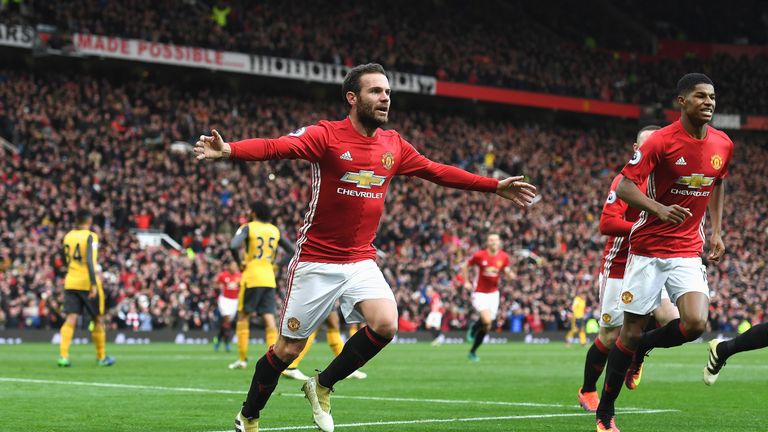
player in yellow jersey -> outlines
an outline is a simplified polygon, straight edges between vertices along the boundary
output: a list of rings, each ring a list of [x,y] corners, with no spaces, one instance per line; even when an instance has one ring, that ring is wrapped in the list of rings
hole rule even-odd
[[[571,322],[571,327],[566,336],[566,345],[570,346],[572,340],[577,331],[579,336],[579,341],[582,346],[585,346],[587,341],[584,325],[585,325],[585,318],[586,301],[583,295],[579,291],[573,299]]]
[[[78,210],[76,217],[77,228],[67,233],[63,240],[63,251],[67,268],[67,273],[65,279],[65,288],[64,311],[66,318],[60,330],[60,357],[57,364],[62,367],[70,367],[69,351],[78,317],[86,311],[93,320],[92,339],[96,348],[97,364],[101,366],[111,366],[116,362],[112,357],[106,356],[106,335],[103,317],[105,310],[105,297],[102,285],[96,274],[98,239],[97,234],[90,230],[92,219],[89,210]]]
[[[251,316],[257,314],[261,315],[265,328],[266,347],[272,346],[277,340],[278,333],[275,319],[276,309],[276,280],[273,266],[277,253],[278,245],[290,251],[294,248],[286,241],[281,239],[280,232],[276,226],[270,223],[270,209],[264,202],[254,202],[251,207],[252,221],[240,227],[231,241],[230,248],[243,271],[240,284],[236,330],[239,359],[228,366],[232,369],[247,368],[247,356],[250,333],[249,324]],[[245,256],[241,258],[238,250],[245,245]]]

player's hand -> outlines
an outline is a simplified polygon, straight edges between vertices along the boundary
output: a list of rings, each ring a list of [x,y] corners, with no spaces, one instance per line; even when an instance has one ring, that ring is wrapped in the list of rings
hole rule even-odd
[[[197,160],[212,159],[216,159],[228,157],[231,153],[231,149],[228,143],[224,142],[217,130],[213,129],[212,132],[212,136],[201,135],[199,139],[196,143],[193,151]]]
[[[513,176],[500,181],[497,187],[496,194],[513,202],[518,208],[525,208],[531,205],[536,194],[536,187],[522,180],[525,178],[522,176]]]
[[[681,224],[687,217],[691,217],[692,215],[691,211],[687,208],[685,208],[675,204],[669,206],[661,206],[656,215],[662,222],[675,224],[676,225]]]
[[[725,252],[725,248],[724,243],[721,236],[717,234],[713,234],[710,239],[710,252],[707,259],[713,262],[718,263],[724,254]]]
[[[92,285],[90,290],[88,296],[89,299],[93,299],[97,297],[98,292],[97,287],[96,285]]]

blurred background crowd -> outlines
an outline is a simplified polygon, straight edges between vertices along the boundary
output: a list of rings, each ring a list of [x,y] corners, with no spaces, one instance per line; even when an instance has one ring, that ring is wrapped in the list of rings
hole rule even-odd
[[[309,200],[308,165],[301,161],[196,163],[187,150],[200,134],[217,127],[227,141],[251,137],[276,137],[322,119],[342,119],[347,111],[341,100],[271,94],[234,86],[190,86],[157,79],[150,73],[137,80],[85,69],[70,73],[0,61],[0,135],[19,148],[19,154],[0,148],[0,328],[58,328],[62,322],[64,259],[59,255],[62,236],[74,226],[74,212],[81,207],[91,209],[100,239],[99,260],[103,282],[113,297],[111,328],[154,329],[210,329],[216,325],[217,276],[233,260],[227,246],[238,227],[248,221],[248,207],[253,200],[267,201],[284,236],[294,242]],[[768,17],[763,6],[749,17],[751,24],[700,35],[682,11],[676,11],[669,26],[662,25],[652,8],[637,12],[629,1],[610,2],[612,11],[627,22],[617,34],[587,33],[567,3],[550,16],[529,2],[456,3],[450,11],[473,17],[458,23],[431,2],[387,2],[369,6],[388,9],[401,19],[382,25],[356,2],[342,2],[343,17],[329,12],[328,2],[253,2],[77,1],[62,3],[34,1],[1,10],[2,22],[50,22],[68,31],[89,32],[352,65],[374,59],[398,71],[434,74],[442,79],[617,101],[671,104],[675,79],[686,72],[698,69],[714,76],[720,112],[768,113],[766,57],[644,61],[616,56],[615,50],[646,52],[657,37],[716,38],[709,41],[765,43]],[[379,263],[394,291],[405,328],[421,328],[429,309],[426,289],[433,286],[445,304],[444,329],[463,329],[471,317],[470,295],[458,274],[460,266],[484,243],[487,233],[500,233],[516,277],[501,282],[502,298],[496,331],[535,332],[567,329],[573,295],[585,295],[590,314],[599,312],[596,281],[604,240],[597,226],[611,180],[629,158],[637,126],[611,120],[566,125],[544,117],[485,115],[493,108],[469,113],[431,107],[400,108],[395,96],[390,124],[428,158],[479,173],[524,173],[538,188],[541,199],[528,211],[519,211],[493,196],[447,189],[404,176],[393,181],[375,243],[380,252]],[[768,195],[765,133],[735,133],[736,151],[728,180],[724,224],[727,255],[721,263],[708,265],[712,295],[710,329],[731,332],[743,321],[761,322],[768,307]],[[141,245],[135,230],[166,232],[182,249]],[[322,35],[302,30],[320,26],[330,30]],[[500,9],[512,22],[494,19]],[[225,20],[211,19],[214,8]],[[740,40],[716,39],[725,33]]]

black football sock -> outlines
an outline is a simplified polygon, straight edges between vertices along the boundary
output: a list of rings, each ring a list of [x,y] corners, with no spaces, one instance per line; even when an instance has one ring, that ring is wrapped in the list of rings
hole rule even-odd
[[[436,329],[432,329],[431,332],[433,339],[435,339],[440,336],[441,332],[441,330]]]
[[[582,386],[582,392],[592,392],[596,391],[596,385],[597,381],[605,367],[609,352],[610,352],[602,343],[598,337],[589,349],[586,356],[583,385]]]
[[[645,354],[653,348],[666,348],[679,346],[692,340],[686,333],[684,327],[680,319],[676,319],[669,322],[664,326],[648,332],[644,333],[638,348],[636,357],[638,362],[642,362]]]
[[[615,401],[618,397],[624,382],[625,376],[634,355],[634,352],[624,347],[619,338],[615,344],[614,348],[609,352],[607,363],[607,368],[604,385],[597,412],[597,418],[602,420],[606,425],[610,422],[610,418],[615,415]]]
[[[717,345],[717,355],[719,360],[723,362],[729,357],[740,352],[754,350],[768,346],[768,323],[762,323],[752,327],[744,333],[730,340],[724,342]]]
[[[223,324],[221,328],[221,333],[220,338],[219,340],[224,342],[225,344],[229,344],[231,340],[231,323],[227,322],[227,323]]]
[[[258,418],[260,414],[260,410],[264,407],[277,385],[281,372],[287,368],[288,364],[279,359],[271,346],[265,355],[260,358],[256,364],[254,373],[246,400],[243,404],[242,412],[244,417],[249,418]]]
[[[486,335],[487,334],[485,330],[481,327],[475,334],[473,345],[470,351],[472,353],[476,353],[476,351],[483,342]]]
[[[331,388],[339,381],[347,377],[353,372],[361,367],[383,349],[391,340],[384,337],[373,331],[369,326],[365,326],[363,329],[357,332],[345,343],[341,353],[319,374],[318,380],[321,385],[327,388]]]
[[[479,330],[480,331],[483,327],[482,322],[478,320],[479,321],[474,322],[474,323],[471,330],[471,334],[475,339]]]

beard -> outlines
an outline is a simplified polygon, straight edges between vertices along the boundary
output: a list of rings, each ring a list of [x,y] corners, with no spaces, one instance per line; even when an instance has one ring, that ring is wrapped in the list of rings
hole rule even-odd
[[[359,120],[365,128],[370,129],[375,129],[387,123],[388,116],[383,119],[377,118],[375,108],[375,104],[368,104],[362,103],[358,105],[357,113]]]

